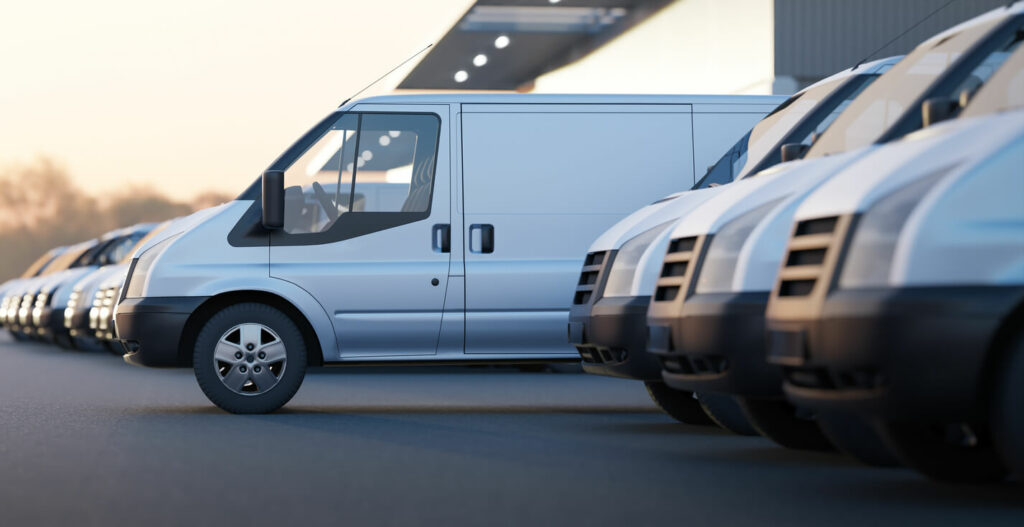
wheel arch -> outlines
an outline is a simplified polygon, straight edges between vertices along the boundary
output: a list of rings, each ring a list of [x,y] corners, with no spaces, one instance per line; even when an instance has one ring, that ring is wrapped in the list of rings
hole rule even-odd
[[[1001,366],[1005,363],[1009,354],[1013,352],[1015,340],[1024,334],[1024,291],[1022,291],[1015,305],[999,323],[984,353],[984,358],[982,374],[980,380],[980,402],[983,406],[982,410],[986,416],[995,395]]]
[[[238,290],[218,294],[210,297],[194,310],[185,323],[179,340],[178,353],[178,365],[191,367],[194,345],[200,331],[207,320],[217,312],[231,305],[248,302],[264,304],[280,310],[296,324],[302,335],[307,351],[307,366],[323,366],[323,350],[320,340],[307,317],[291,302],[274,293],[256,290]]]

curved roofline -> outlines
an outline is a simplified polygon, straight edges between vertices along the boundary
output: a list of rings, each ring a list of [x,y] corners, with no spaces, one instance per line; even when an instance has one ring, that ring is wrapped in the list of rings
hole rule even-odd
[[[803,92],[824,84],[837,80],[855,75],[876,73],[877,70],[885,66],[892,66],[899,62],[905,56],[901,55],[897,55],[865,63],[845,69],[818,81],[802,89],[798,93]]]
[[[396,94],[373,96],[352,101],[341,108],[346,109],[358,104],[428,104],[433,103],[506,104],[679,104],[769,104],[782,102],[787,96],[773,95],[722,95],[652,94],[533,94],[511,93],[474,93],[443,92],[422,94]]]

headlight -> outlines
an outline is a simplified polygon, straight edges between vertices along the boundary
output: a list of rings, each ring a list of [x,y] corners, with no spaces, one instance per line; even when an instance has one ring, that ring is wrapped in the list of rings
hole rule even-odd
[[[50,298],[50,293],[45,292],[41,292],[36,295],[34,305],[31,314],[31,324],[38,327],[43,325],[42,316],[44,308],[49,304]]]
[[[887,286],[893,256],[901,230],[909,217],[929,189],[933,188],[938,179],[949,173],[952,167],[945,167],[906,185],[876,202],[862,214],[854,226],[855,230],[840,272],[839,287],[845,289]]]
[[[741,250],[750,234],[761,220],[765,218],[784,198],[779,198],[758,207],[735,218],[724,225],[712,238],[700,268],[695,270],[697,274],[696,292],[700,294],[731,291],[736,267]]]
[[[23,296],[18,311],[18,321],[20,325],[25,326],[29,325],[29,318],[31,314],[32,306],[35,296],[36,295],[30,293]]]
[[[64,311],[64,327],[70,330],[73,326],[73,319],[78,299],[81,294],[80,290],[74,290],[69,296],[67,304]]]
[[[638,263],[652,242],[667,229],[675,224],[677,220],[671,220],[649,229],[626,241],[618,251],[614,257],[602,295],[606,297],[619,297],[630,296],[631,288]]]
[[[138,298],[143,295],[145,284],[150,270],[157,257],[169,246],[170,242],[180,236],[180,232],[152,246],[139,255],[133,262],[125,283],[126,293],[125,297],[134,298]]]

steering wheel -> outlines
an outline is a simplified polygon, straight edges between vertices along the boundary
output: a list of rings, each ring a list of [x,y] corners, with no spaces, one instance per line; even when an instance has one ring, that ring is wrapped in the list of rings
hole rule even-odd
[[[312,186],[315,195],[320,204],[324,209],[330,221],[336,221],[339,215],[338,212],[337,205],[332,202],[330,198],[321,185],[317,182],[313,182]]]

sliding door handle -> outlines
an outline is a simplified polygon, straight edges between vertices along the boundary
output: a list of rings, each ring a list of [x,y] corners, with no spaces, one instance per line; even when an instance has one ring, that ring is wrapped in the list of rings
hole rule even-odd
[[[432,238],[433,248],[435,252],[446,253],[450,253],[451,249],[451,229],[450,224],[435,224],[432,229]]]
[[[469,226],[469,244],[470,252],[486,254],[494,253],[494,229],[493,225],[487,224],[474,224]]]

